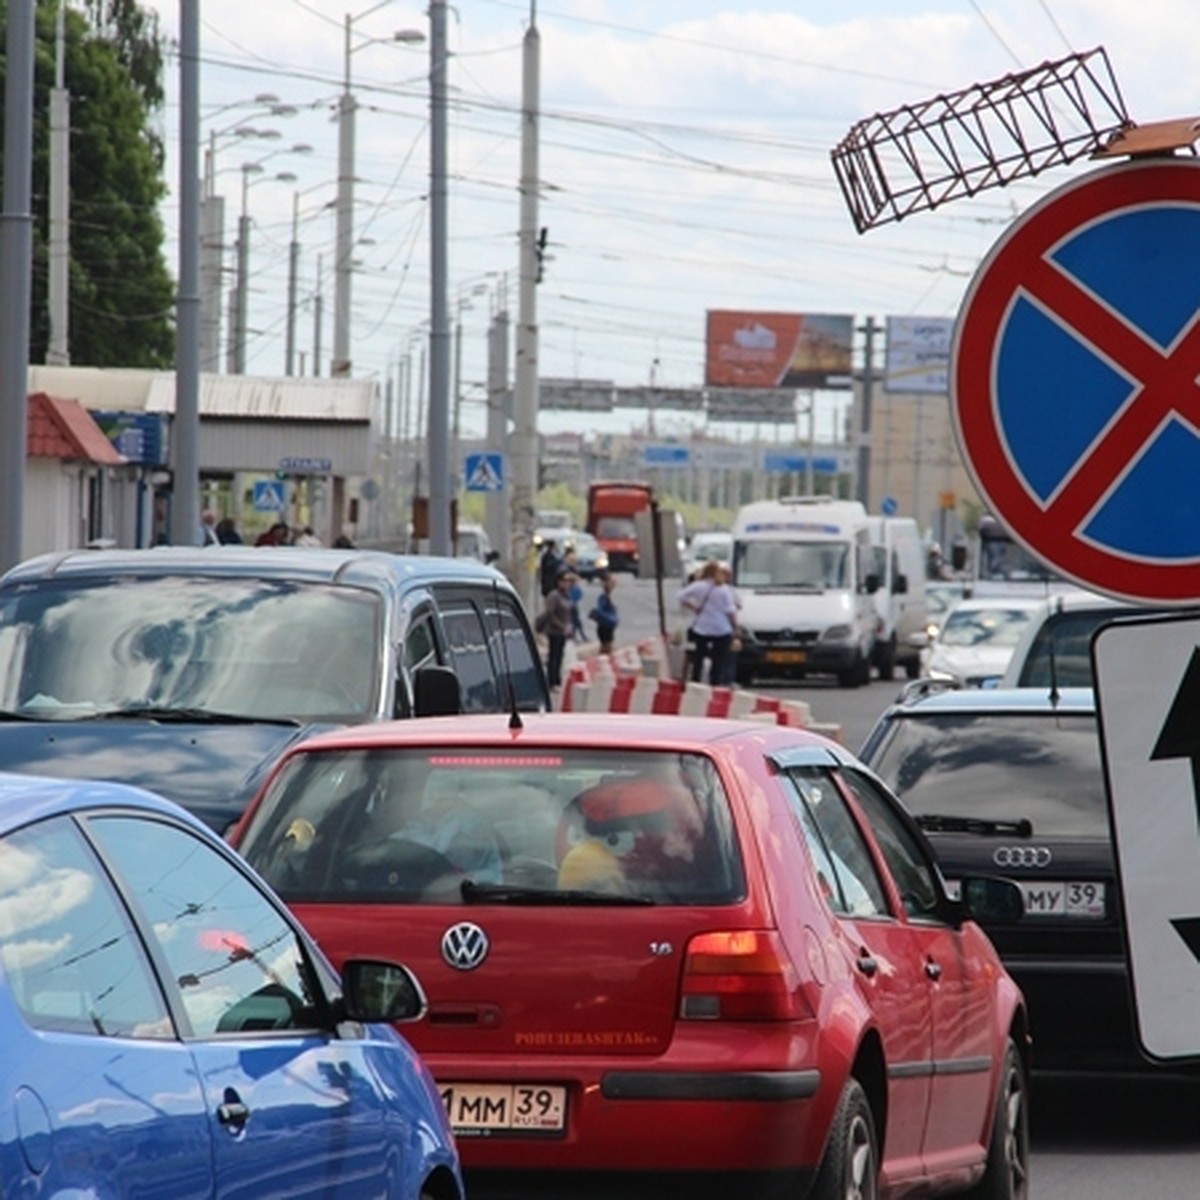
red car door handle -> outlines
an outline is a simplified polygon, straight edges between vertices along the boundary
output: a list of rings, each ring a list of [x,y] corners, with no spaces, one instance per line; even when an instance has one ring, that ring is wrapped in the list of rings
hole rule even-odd
[[[876,974],[878,970],[878,965],[873,956],[864,951],[859,954],[856,965],[863,974],[870,977]]]

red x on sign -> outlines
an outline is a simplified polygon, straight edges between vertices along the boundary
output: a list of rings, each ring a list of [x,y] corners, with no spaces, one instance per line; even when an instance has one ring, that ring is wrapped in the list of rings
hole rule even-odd
[[[1179,159],[1134,162],[1096,172],[1049,195],[1023,215],[995,246],[973,279],[958,319],[951,366],[952,406],[960,447],[979,491],[1016,538],[1053,567],[1085,586],[1133,599],[1180,604],[1200,601],[1200,440],[1200,161]]]

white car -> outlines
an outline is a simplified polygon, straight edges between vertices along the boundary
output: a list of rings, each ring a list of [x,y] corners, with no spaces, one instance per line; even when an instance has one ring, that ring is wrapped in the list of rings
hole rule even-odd
[[[709,561],[714,560],[730,562],[732,554],[732,534],[728,532],[714,531],[701,531],[694,534],[687,546],[683,560],[683,575],[686,582]]]
[[[928,652],[925,674],[936,679],[950,680],[962,687],[995,686],[1003,674],[1021,634],[1042,602],[1030,597],[1011,596],[963,599],[951,608]]]
[[[1116,598],[1081,588],[1051,594],[1042,600],[1014,649],[999,685],[1004,687],[1093,686],[1090,647],[1092,636],[1100,626],[1118,617],[1156,612],[1177,611]]]

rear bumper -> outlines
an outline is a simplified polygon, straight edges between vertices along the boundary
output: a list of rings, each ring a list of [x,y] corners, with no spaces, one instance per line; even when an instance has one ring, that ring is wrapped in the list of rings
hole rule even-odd
[[[661,1060],[640,1070],[627,1060],[570,1061],[556,1058],[482,1067],[426,1053],[425,1060],[439,1083],[492,1082],[566,1085],[567,1091],[566,1127],[562,1134],[544,1137],[458,1134],[457,1145],[466,1170],[544,1173],[622,1171],[652,1176],[658,1173],[761,1171],[793,1178],[816,1167],[837,1095],[833,1084],[823,1088],[818,1069],[748,1070],[663,1070]]]

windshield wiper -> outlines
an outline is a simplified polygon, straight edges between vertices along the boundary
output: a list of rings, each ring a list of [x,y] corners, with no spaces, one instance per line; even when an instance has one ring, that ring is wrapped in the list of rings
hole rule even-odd
[[[294,718],[270,717],[222,712],[199,707],[177,706],[143,705],[129,705],[87,714],[76,718],[86,720],[98,720],[144,719],[168,722],[216,724],[262,724],[299,727],[300,722]]]
[[[556,890],[515,885],[480,883],[468,878],[463,880],[461,887],[461,895],[464,902],[495,902],[518,905],[579,905],[652,906],[656,902],[648,897],[624,895],[581,889]]]
[[[984,818],[952,816],[935,814],[922,814],[915,817],[919,826],[926,832],[951,833],[962,833],[983,836],[995,836],[1009,834],[1025,838],[1032,836],[1033,832],[1032,822],[1026,817],[1013,820],[1000,820]]]

